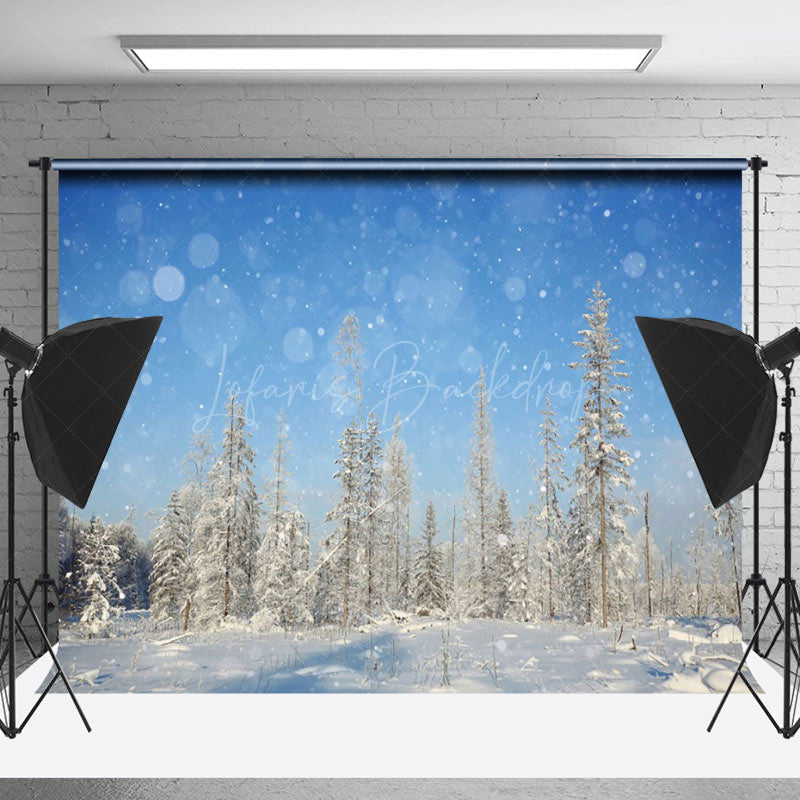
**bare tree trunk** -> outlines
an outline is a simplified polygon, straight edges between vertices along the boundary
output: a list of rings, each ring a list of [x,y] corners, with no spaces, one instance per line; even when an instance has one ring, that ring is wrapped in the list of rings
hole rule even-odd
[[[695,612],[697,616],[700,616],[701,604],[701,587],[700,572],[699,567],[696,572],[696,608]]]
[[[411,553],[410,530],[410,510],[407,506],[404,521],[404,567],[406,600],[410,600],[411,588]]]
[[[454,503],[453,510],[453,514],[451,534],[450,570],[450,581],[451,607],[455,592],[455,547],[456,525],[456,506]]]
[[[345,525],[345,563],[344,586],[343,607],[342,626],[346,627],[348,623],[349,613],[349,597],[350,575],[350,535],[351,523],[348,515]]]
[[[729,502],[727,510],[729,536],[731,545],[731,550],[733,563],[734,585],[734,591],[740,624],[740,626],[743,622],[741,602],[741,594],[739,573],[738,568],[735,535],[732,514],[732,510]]]
[[[397,510],[395,501],[392,508],[392,514],[390,551],[394,557],[394,564],[389,567],[387,579],[387,596],[391,598],[391,601],[396,603],[399,597],[400,553],[399,520],[399,514]],[[389,590],[392,580],[392,572],[394,576],[393,592]]]
[[[370,526],[367,535],[368,536],[367,547],[367,613],[371,615],[372,613],[373,583],[374,578],[373,573],[373,547],[374,533],[372,523],[374,517],[370,516]]]
[[[481,598],[484,617],[488,616],[487,586],[486,563],[486,535],[485,528],[486,524],[485,517],[485,502],[483,494],[483,480],[481,480],[480,522],[480,541],[481,563]]]
[[[606,557],[606,531],[605,506],[604,470],[601,462],[600,471],[600,500],[601,522],[601,592],[602,614],[602,627],[607,628],[607,580]]]
[[[604,463],[604,459],[601,452],[599,462],[601,533],[601,591],[602,613],[602,627],[607,628],[607,576],[606,553],[606,529]],[[598,384],[597,391],[598,417],[598,448],[602,448],[603,442],[602,412],[601,401],[601,390]],[[600,372],[599,365],[595,368]]]
[[[227,524],[226,533],[225,562],[225,577],[223,617],[227,618],[229,612],[230,590],[230,564],[231,538],[232,534],[230,517],[231,511],[230,506],[226,511],[226,520]],[[229,468],[228,475],[228,491],[231,492],[233,463],[233,454],[231,449],[228,455]],[[229,434],[232,448],[233,436],[233,414],[231,413]]]
[[[670,605],[670,615],[675,617],[676,611],[676,602],[675,589],[674,574],[673,551],[673,541],[670,537],[669,574],[670,594],[671,607]]]
[[[699,560],[699,557],[696,557],[695,566],[695,575],[696,585],[695,587],[696,593],[695,612],[696,616],[700,616],[701,610],[702,572],[702,566]]]
[[[652,604],[651,581],[650,541],[649,516],[649,491],[644,494],[644,511],[645,533],[645,566],[647,590],[648,613],[648,617],[652,618]]]
[[[191,601],[190,597],[187,596],[183,612],[183,631],[185,632],[188,628],[190,613]]]
[[[548,610],[550,622],[553,622],[554,618],[553,591],[552,568],[551,534],[550,513],[550,478],[548,474],[545,495],[545,501],[547,504],[547,511],[546,548],[548,563]],[[545,459],[549,459],[549,448],[546,444],[545,455]],[[547,469],[549,470],[549,460]]]

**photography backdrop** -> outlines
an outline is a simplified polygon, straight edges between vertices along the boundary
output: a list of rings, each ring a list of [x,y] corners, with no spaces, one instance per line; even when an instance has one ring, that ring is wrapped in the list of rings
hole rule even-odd
[[[88,650],[129,647],[128,639],[169,638],[148,617],[148,553],[119,532],[148,541],[204,459],[208,479],[197,528],[213,529],[213,465],[224,459],[227,423],[240,423],[259,507],[255,552],[266,535],[300,540],[290,578],[259,588],[257,551],[223,616],[227,635],[249,636],[256,627],[265,641],[310,626],[314,631],[341,620],[343,501],[342,463],[349,433],[365,431],[371,413],[379,436],[383,499],[356,510],[363,520],[379,505],[382,513],[373,549],[353,552],[350,622],[359,625],[388,614],[416,615],[416,574],[423,533],[431,530],[443,577],[468,617],[474,594],[493,594],[475,617],[502,621],[600,624],[595,565],[589,562],[584,592],[572,585],[570,519],[589,514],[583,558],[596,556],[596,508],[581,513],[581,433],[587,382],[580,362],[590,302],[608,304],[607,336],[619,343],[620,423],[627,475],[609,489],[617,504],[613,525],[616,614],[610,627],[643,622],[645,596],[660,618],[685,617],[708,639],[735,613],[731,572],[739,551],[740,518],[733,514],[735,556],[708,512],[706,494],[634,324],[634,315],[707,317],[741,327],[741,174],[745,161],[559,162],[61,162],[59,181],[60,326],[93,316],[163,314],[164,322],[83,519],[67,508],[62,515],[62,559],[71,619],[78,620],[87,598],[74,545],[95,519],[135,552],[114,574],[121,590],[109,591],[109,603],[127,609],[112,625],[112,640],[79,631],[62,646]],[[217,684],[192,677],[199,662],[182,650],[185,665],[169,674],[175,690],[352,691],[355,679],[322,678],[319,666],[293,665],[315,680],[251,681],[252,664],[219,667]],[[558,499],[561,518],[559,554],[542,538],[542,413],[549,399],[564,456]],[[218,665],[213,589],[203,589],[209,559],[189,553],[187,595],[198,598],[189,630],[209,648],[203,657]],[[537,641],[505,643],[523,667],[507,686],[488,670],[493,687],[514,691],[607,689],[588,662],[578,681],[525,683],[521,672],[536,673]],[[487,458],[493,579],[475,575],[474,467]],[[85,682],[94,690],[163,689],[163,669],[142,680],[116,674]],[[524,540],[528,607],[509,612],[502,569],[518,574]],[[409,487],[400,509],[384,467],[393,442],[401,444]],[[666,666],[647,678],[624,676],[636,688],[697,689]],[[566,662],[596,661],[576,632],[553,636]],[[291,468],[279,476],[284,495],[274,504],[276,443],[291,442]],[[490,641],[496,664],[495,636],[521,637],[493,629],[459,633],[469,652]],[[446,658],[438,629],[416,659]],[[438,661],[421,677],[398,690],[442,683]],[[294,595],[303,587],[302,607],[287,611],[275,592]],[[645,568],[643,497],[648,494],[649,573]],[[485,691],[484,683],[463,676],[464,691]],[[481,396],[487,401],[480,436],[475,432]],[[372,571],[379,589],[354,585]],[[436,527],[424,523],[429,502]],[[559,563],[554,602],[552,567]],[[381,691],[379,679],[364,688]]]

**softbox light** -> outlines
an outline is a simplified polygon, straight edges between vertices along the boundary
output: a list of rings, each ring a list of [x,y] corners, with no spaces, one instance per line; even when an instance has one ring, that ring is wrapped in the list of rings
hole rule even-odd
[[[636,321],[681,428],[713,506],[717,508],[757,482],[763,473],[773,440],[777,409],[777,398],[773,379],[761,357],[758,345],[753,338],[723,323],[693,318],[662,319],[636,316]]]
[[[47,337],[37,349],[36,360],[27,370],[22,396],[22,414],[26,440],[36,473],[41,482],[81,508],[85,506],[160,324],[161,316],[136,319],[104,318],[89,320],[66,327]]]
[[[42,483],[82,508],[86,504],[161,321],[161,316],[138,319],[103,318],[86,321],[61,329],[37,346],[0,326],[0,358],[5,360],[9,380],[4,393],[7,407],[7,464],[8,492],[7,505],[8,573],[0,597],[0,730],[9,739],[20,734],[56,682],[61,679],[88,732],[92,730],[33,605],[15,570],[15,443],[19,437],[15,429],[16,394],[13,386],[18,372],[25,371],[22,408],[26,440],[35,470]],[[40,655],[33,647],[22,625],[29,614],[53,663],[54,672],[48,684],[22,721],[18,725],[16,688],[16,640],[18,634],[34,660]]]

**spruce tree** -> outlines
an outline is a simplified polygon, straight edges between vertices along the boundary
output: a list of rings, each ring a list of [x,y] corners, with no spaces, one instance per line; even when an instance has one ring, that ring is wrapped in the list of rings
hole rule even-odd
[[[410,545],[409,510],[412,500],[412,484],[411,480],[412,460],[408,453],[406,443],[401,437],[401,419],[395,417],[392,436],[386,447],[384,470],[385,501],[384,512],[387,529],[388,562],[386,593],[389,602],[408,611],[410,581],[409,576],[409,551]]]
[[[508,496],[506,490],[502,489],[498,495],[494,512],[494,536],[491,549],[493,556],[492,570],[493,604],[494,615],[499,618],[503,618],[507,614],[509,603],[509,587],[512,579],[514,546],[513,537],[513,523],[508,502]]]
[[[364,347],[361,338],[360,322],[356,314],[351,312],[344,317],[336,337],[336,347],[334,355],[344,373],[343,377],[345,382],[343,395],[343,399],[350,400],[355,406],[357,413],[357,429],[362,433],[364,429],[363,392],[363,382],[361,361],[364,351]]]
[[[119,556],[115,571],[119,594],[114,603],[126,609],[140,609],[147,608],[149,604],[148,594],[150,562],[144,544],[137,536],[135,530],[135,506],[132,501],[127,517],[121,522],[108,524],[107,529],[111,540],[118,548]]]
[[[110,634],[113,621],[122,609],[111,605],[119,596],[120,591],[116,581],[115,569],[119,556],[119,552],[108,531],[95,515],[83,535],[78,567],[79,575],[79,585],[83,600],[83,606],[78,627],[83,634],[90,638],[104,637]]]
[[[59,605],[62,610],[72,615],[78,612],[81,606],[80,577],[79,565],[80,561],[80,554],[83,544],[83,533],[86,526],[76,515],[74,505],[70,509],[62,498],[59,506],[58,519],[59,554]]]
[[[277,419],[276,441],[271,460],[271,470],[267,480],[263,504],[266,509],[266,528],[259,547],[256,561],[255,598],[256,615],[254,621],[262,627],[277,624],[290,628],[306,624],[310,618],[306,590],[306,577],[300,574],[301,555],[306,545],[306,522],[301,512],[288,501],[291,476],[291,444],[288,437],[288,425],[285,412],[282,408]]]
[[[186,587],[190,605],[198,590],[197,576],[198,570],[194,568],[198,559],[197,540],[198,522],[203,505],[207,501],[209,474],[216,461],[216,455],[210,429],[193,435],[190,442],[190,448],[184,459],[183,466],[185,482],[179,489],[180,502],[184,512],[189,540],[187,544],[190,566]],[[186,621],[191,620],[191,606]]]
[[[548,394],[545,407],[541,412],[542,420],[540,427],[540,444],[542,448],[542,464],[538,474],[541,503],[536,520],[544,534],[544,556],[547,573],[547,613],[551,622],[561,606],[565,579],[564,572],[568,571],[568,566],[565,562],[563,520],[559,500],[559,496],[567,480],[563,468],[563,452],[559,442],[558,423]]]
[[[253,483],[254,454],[249,442],[250,436],[241,403],[231,394],[226,403],[225,426],[221,454],[209,473],[207,491],[196,523],[197,535],[195,567],[197,574],[196,605],[201,621],[217,623],[232,617],[248,617],[252,613],[256,555],[259,543],[259,500]]]
[[[607,609],[609,618],[621,622],[626,619],[635,617],[636,607],[635,590],[639,568],[639,563],[635,545],[630,536],[624,530],[609,543],[608,562],[609,589],[608,594]]]
[[[334,476],[342,483],[342,497],[337,506],[328,513],[326,520],[339,522],[344,548],[342,559],[342,624],[347,625],[360,614],[359,604],[366,599],[370,565],[365,538],[365,519],[369,512],[365,498],[367,490],[363,463],[365,443],[364,391],[361,360],[365,349],[361,339],[360,321],[354,312],[345,315],[337,333],[334,355],[342,371],[343,387],[340,388],[341,402],[339,409],[343,412],[349,403],[355,406],[356,413],[340,441],[340,457],[334,462],[339,466]]]
[[[183,506],[180,490],[174,490],[156,528],[152,535],[152,565],[150,589],[150,600],[151,618],[155,626],[178,619],[185,608],[189,593],[188,587],[190,570],[189,553],[190,534],[188,516]]]
[[[417,608],[417,613],[430,614],[444,612],[447,606],[446,581],[444,571],[442,554],[435,541],[438,530],[433,502],[429,502],[426,509],[422,538],[414,564],[414,596]]]
[[[367,614],[371,616],[384,597],[385,580],[382,576],[385,570],[384,525],[385,508],[383,502],[383,453],[378,418],[371,412],[368,416],[362,454],[362,472],[364,487],[364,511],[363,532],[365,553],[366,571],[364,586],[365,592],[364,603]]]
[[[618,493],[619,489],[627,489],[630,485],[629,467],[632,462],[632,457],[616,443],[629,435],[624,419],[622,396],[631,390],[620,382],[628,375],[620,369],[625,363],[614,355],[621,345],[609,329],[609,300],[598,282],[589,301],[589,311],[583,316],[588,326],[579,332],[581,338],[574,344],[582,350],[581,360],[570,365],[583,371],[585,396],[579,430],[573,445],[577,447],[583,457],[582,482],[590,484],[591,494],[598,504],[596,510],[599,532],[601,622],[606,628],[608,619],[608,560],[609,542],[613,536],[624,532],[624,518],[634,510]]]
[[[588,466],[588,449],[591,443],[582,417],[572,446],[579,451],[573,482],[574,490],[568,511],[564,546],[566,553],[566,567],[564,571],[564,586],[569,605],[570,616],[576,621],[582,623],[591,622],[598,605],[594,580],[599,541],[594,532],[596,528],[596,495]]]
[[[490,556],[492,524],[495,494],[494,459],[494,442],[489,393],[482,366],[474,388],[472,433],[470,445],[470,453],[466,471],[466,487],[464,499],[464,524],[466,531],[469,565],[468,580],[476,598],[475,606],[481,616],[487,616],[490,611]]]
[[[341,592],[342,578],[340,569],[341,563],[336,557],[336,543],[332,535],[323,539],[319,546],[314,570],[316,579],[314,586],[313,605],[313,617],[315,622],[319,624],[329,624],[341,621]]]
[[[333,477],[340,482],[340,497],[338,503],[326,516],[326,520],[336,522],[338,530],[338,537],[342,543],[341,554],[341,622],[345,627],[358,617],[356,602],[358,595],[358,559],[361,540],[361,528],[364,504],[363,497],[361,437],[357,421],[353,418],[339,441],[339,455],[335,461],[338,468]]]
[[[296,629],[309,624],[312,619],[308,601],[307,587],[309,575],[307,551],[308,547],[307,526],[302,513],[296,509],[288,509],[281,513],[279,524],[268,532],[271,537],[271,545],[268,550],[263,544],[259,551],[257,589],[258,610],[253,621],[261,627],[277,624],[287,629]]]
[[[530,600],[530,564],[529,549],[530,545],[527,531],[523,531],[519,525],[511,547],[511,569],[507,591],[507,605],[505,610],[504,617],[511,620],[526,622],[532,618],[532,610]]]

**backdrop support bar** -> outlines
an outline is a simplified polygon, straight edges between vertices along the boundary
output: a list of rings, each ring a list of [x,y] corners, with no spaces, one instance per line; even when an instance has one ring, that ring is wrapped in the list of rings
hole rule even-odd
[[[325,170],[389,171],[396,172],[421,171],[536,171],[690,171],[745,170],[748,166],[748,159],[711,158],[707,159],[600,159],[578,158],[533,159],[266,159],[53,159],[52,169],[63,171],[279,171],[287,170],[315,172]]]

